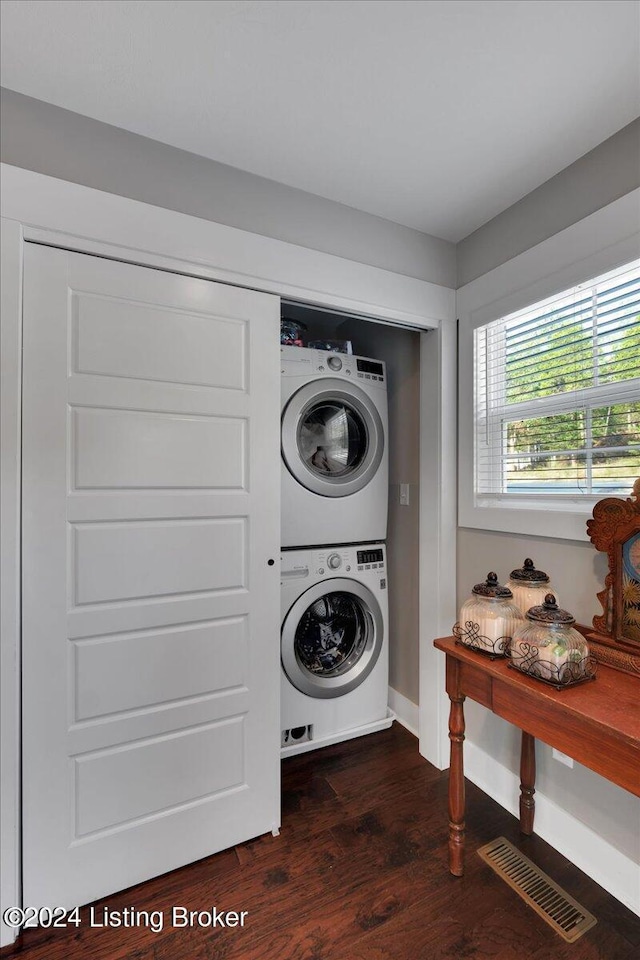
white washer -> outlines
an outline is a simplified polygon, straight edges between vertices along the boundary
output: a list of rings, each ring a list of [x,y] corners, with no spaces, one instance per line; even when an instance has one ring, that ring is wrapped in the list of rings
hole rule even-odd
[[[281,722],[283,755],[301,752],[389,727],[395,717],[388,709],[388,615],[386,553],[384,544],[368,544],[285,551],[281,556],[282,612],[281,649]]]
[[[385,540],[387,529],[388,489],[388,424],[386,372],[384,362],[366,358],[284,345],[281,349],[282,395],[281,442],[282,458],[282,547],[290,547]]]

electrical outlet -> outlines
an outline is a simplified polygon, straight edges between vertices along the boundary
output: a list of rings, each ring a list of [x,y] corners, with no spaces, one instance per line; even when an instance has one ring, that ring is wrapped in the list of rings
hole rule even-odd
[[[407,483],[400,483],[399,488],[399,501],[400,505],[404,505],[408,506],[410,503],[410,485]]]
[[[573,758],[570,757],[565,754],[554,748],[552,750],[552,757],[556,760],[570,768],[573,768],[574,764]]]

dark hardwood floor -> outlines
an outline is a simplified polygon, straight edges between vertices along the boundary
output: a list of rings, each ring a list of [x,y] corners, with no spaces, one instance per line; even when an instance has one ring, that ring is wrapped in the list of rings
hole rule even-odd
[[[87,926],[88,908],[82,910],[83,926],[69,931],[31,930],[1,956],[38,960],[296,960],[420,960],[494,958],[501,960],[631,960],[640,956],[640,920],[539,838],[520,836],[517,821],[473,785],[467,783],[467,869],[463,879],[451,878],[447,868],[447,773],[440,773],[418,755],[417,740],[396,723],[390,730],[290,759],[283,763],[283,823],[280,837],[265,836],[108,898],[95,906],[99,917],[105,904],[114,912],[131,906],[140,911],[164,911],[164,929],[157,934],[145,927],[100,929]],[[474,853],[477,848],[500,834],[508,837],[599,919],[597,925],[574,944],[566,944]],[[174,929],[167,921],[175,904],[197,911],[223,910],[248,911],[244,927]]]

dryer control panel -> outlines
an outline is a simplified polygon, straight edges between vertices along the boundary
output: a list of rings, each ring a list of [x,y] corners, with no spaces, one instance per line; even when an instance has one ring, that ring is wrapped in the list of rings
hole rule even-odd
[[[386,381],[385,362],[352,355],[292,346],[281,346],[281,372],[283,376],[296,376],[325,375],[382,384]]]
[[[384,364],[382,362],[356,357],[357,378],[374,381],[383,381],[385,374]]]

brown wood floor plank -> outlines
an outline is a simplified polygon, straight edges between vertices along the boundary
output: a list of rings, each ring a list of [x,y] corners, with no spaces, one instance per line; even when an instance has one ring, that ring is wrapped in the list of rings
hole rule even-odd
[[[16,946],[2,950],[2,957],[30,960],[439,960],[481,960],[488,957],[509,960],[635,960],[640,942],[640,920],[536,836],[521,837],[516,820],[471,784],[467,783],[467,869],[464,878],[451,878],[447,868],[447,777],[419,757],[416,740],[396,723],[390,730],[289,759],[282,764],[283,820],[280,837],[265,836],[114,895],[96,905],[117,909],[161,910],[167,919],[174,904],[192,910],[229,909],[249,911],[243,929],[172,928],[167,922],[161,934],[145,929],[28,930]],[[475,849],[499,835],[505,835],[598,917],[598,924],[575,944],[567,945],[475,855]]]
[[[425,870],[417,872],[414,863],[391,871],[377,870],[371,862],[366,867],[362,860],[356,861],[344,860],[336,871],[334,886],[319,895],[308,893],[296,903],[285,902],[279,911],[272,933],[266,937],[247,936],[237,950],[230,951],[229,957],[265,960],[286,960],[309,956],[316,960],[342,950],[345,944],[356,940],[364,933],[411,909],[421,896],[437,897],[439,886],[436,874]]]

